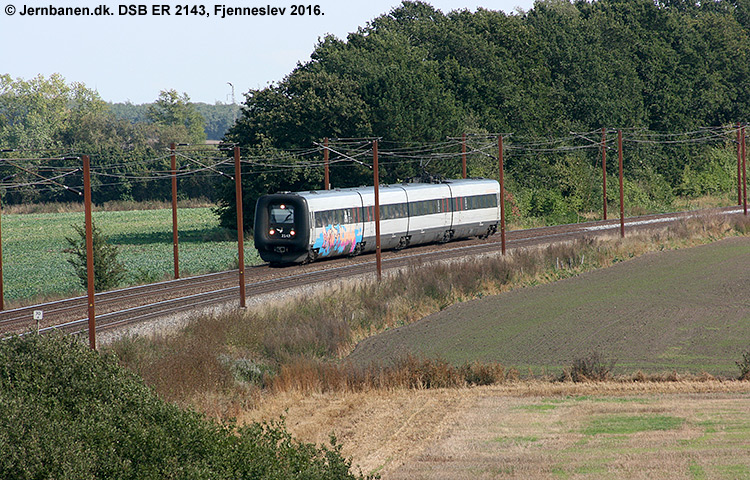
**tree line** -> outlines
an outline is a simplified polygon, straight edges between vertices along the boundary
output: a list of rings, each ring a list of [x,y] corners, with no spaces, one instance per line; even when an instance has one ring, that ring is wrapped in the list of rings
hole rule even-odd
[[[222,103],[210,104],[202,102],[190,102],[187,96],[183,93],[182,98],[186,103],[191,105],[191,109],[200,116],[196,123],[202,125],[206,140],[221,140],[239,115],[240,106],[235,104],[226,104]],[[151,121],[149,113],[157,102],[141,104],[134,104],[130,102],[122,103],[108,103],[109,108],[116,117],[135,123]],[[172,89],[171,94],[175,93]]]
[[[262,89],[250,90],[240,119],[229,137],[253,146],[268,138],[272,146],[284,149],[306,146],[325,137],[356,137],[379,136],[391,140],[421,142],[439,140],[456,133],[477,131],[514,132],[536,137],[608,127],[641,127],[649,130],[675,132],[738,121],[746,114],[750,101],[748,24],[743,21],[746,8],[731,1],[654,3],[650,0],[602,0],[594,1],[541,0],[530,11],[511,14],[482,9],[473,12],[462,10],[443,14],[426,3],[406,1],[398,8],[377,18],[343,40],[327,35],[316,47],[309,62],[300,65],[281,81]]]
[[[342,39],[329,35],[320,40],[308,63],[300,64],[282,80],[267,87],[249,91],[240,116],[227,138],[261,154],[309,146],[324,137],[375,137],[401,144],[435,142],[464,133],[512,132],[509,142],[556,138],[607,127],[640,132],[687,132],[744,120],[750,106],[750,36],[750,1],[739,0],[700,2],[693,0],[538,0],[531,10],[507,13],[480,8],[476,11],[458,10],[446,14],[420,1],[407,1]],[[723,172],[719,183],[728,184],[733,148],[729,135],[724,142],[671,144],[665,141],[629,150],[625,166],[634,194],[655,203],[668,203],[675,194],[696,194],[694,176],[706,170]],[[506,160],[510,186],[522,200],[527,212],[554,210],[574,194],[579,207],[591,208],[583,197],[596,201],[595,186],[583,193],[569,183],[588,182],[597,154],[519,153]],[[251,211],[253,199],[268,189],[295,190],[320,185],[320,171],[303,170],[256,174],[246,182],[247,211]],[[370,183],[368,170],[351,168],[331,173],[335,187]],[[383,182],[396,182],[420,172],[418,164],[393,164],[382,172]],[[232,225],[233,193],[228,188],[221,199],[225,224]],[[433,173],[458,176],[458,166],[435,166]]]
[[[164,90],[153,103],[140,105],[107,103],[93,90],[78,82],[68,83],[59,73],[46,77],[40,75],[31,79],[14,78],[6,74],[0,76],[0,171],[3,179],[2,199],[6,204],[56,201],[65,202],[79,200],[61,185],[79,187],[82,179],[45,184],[41,189],[38,185],[40,177],[54,177],[56,172],[80,166],[79,154],[89,154],[94,164],[107,175],[92,177],[93,200],[98,203],[114,200],[161,200],[170,198],[170,184],[152,177],[151,172],[168,170],[170,161],[165,155],[171,143],[203,144],[207,138],[220,139],[236,117],[238,106],[194,104],[186,93],[181,94],[174,90]],[[188,197],[212,197],[216,180],[213,176],[181,180],[180,193]],[[12,158],[38,158],[17,163]]]

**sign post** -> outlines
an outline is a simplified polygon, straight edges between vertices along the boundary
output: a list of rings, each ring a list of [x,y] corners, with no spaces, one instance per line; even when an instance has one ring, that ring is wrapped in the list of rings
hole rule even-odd
[[[40,323],[43,319],[43,311],[41,310],[34,310],[33,313],[33,318],[36,322],[36,332],[38,336],[40,328]]]

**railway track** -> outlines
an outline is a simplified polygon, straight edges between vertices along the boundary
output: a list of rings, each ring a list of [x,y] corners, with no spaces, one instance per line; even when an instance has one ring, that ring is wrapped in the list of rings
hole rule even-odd
[[[103,331],[116,329],[201,308],[239,302],[238,271],[232,270],[104,292],[96,295],[97,329]],[[260,265],[246,268],[246,296],[250,298],[301,287],[331,284],[341,279],[370,274],[375,270],[375,255],[366,255],[361,257],[333,259],[304,266],[281,269]],[[18,334],[34,330],[45,332],[57,330],[73,334],[88,330],[87,298],[83,296],[0,312],[0,335]],[[500,252],[500,234],[485,240],[459,241],[440,246],[432,245],[409,248],[400,252],[383,252],[383,269],[387,270],[427,262]],[[510,250],[608,234],[617,233],[620,225],[618,219],[511,231],[506,235],[506,248]],[[700,216],[741,214],[742,210],[734,206],[721,209],[637,217],[626,220],[627,231],[659,227],[691,217]],[[35,310],[44,311],[44,321],[38,325],[32,317]]]

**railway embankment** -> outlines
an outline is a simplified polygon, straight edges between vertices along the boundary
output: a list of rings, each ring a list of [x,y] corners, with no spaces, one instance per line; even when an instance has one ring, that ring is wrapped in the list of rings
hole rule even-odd
[[[380,282],[361,282],[353,285],[333,286],[280,303],[222,315],[196,318],[179,333],[148,338],[129,338],[112,345],[125,364],[143,376],[158,391],[172,400],[192,404],[218,415],[234,415],[270,393],[288,390],[315,391],[368,389],[377,386],[396,387],[412,385],[411,375],[419,375],[418,363],[411,373],[386,379],[377,364],[366,365],[362,349],[370,342],[378,342],[378,335],[398,335],[431,323],[430,314],[469,307],[471,300],[514,290],[525,296],[535,285],[550,284],[552,291],[561,287],[555,281],[568,278],[573,284],[599,268],[622,265],[646,253],[704,244],[722,237],[746,237],[747,225],[718,217],[711,220],[692,220],[673,227],[631,236],[626,239],[599,240],[587,239],[520,251],[505,257],[484,257],[460,264],[450,262],[406,268]],[[446,347],[438,356],[457,362],[477,362],[503,366],[502,381],[515,366],[520,375],[539,375],[569,364],[575,355],[595,346],[605,347],[615,328],[605,328],[607,321],[616,319],[621,333],[634,343],[653,344],[656,338],[682,339],[689,322],[676,329],[665,319],[650,326],[640,297],[632,297],[632,287],[623,286],[633,300],[627,305],[603,302],[608,309],[630,312],[624,316],[610,316],[607,311],[580,310],[587,303],[568,309],[568,324],[559,323],[554,335],[539,338],[519,327],[530,350],[501,364],[486,353],[493,348],[509,350],[503,342],[516,338],[473,328],[470,321],[454,324],[442,339],[424,339],[426,343],[453,342],[463,350],[478,353],[474,358],[448,358],[453,350]],[[702,367],[715,374],[730,371],[734,361],[726,356],[718,369],[703,346],[686,346],[680,351],[665,341],[663,351],[641,352],[631,358],[618,351],[600,347],[601,352],[616,359],[618,368],[646,369]],[[716,327],[706,326],[685,337],[695,342],[715,338]],[[546,307],[551,314],[566,315],[566,306],[552,299]],[[520,305],[518,314],[533,319],[538,329],[544,322]],[[617,294],[617,289],[603,289],[600,295],[606,300]],[[483,348],[467,343],[472,337],[484,343]],[[582,329],[583,322],[592,322],[598,330]],[[736,308],[736,298],[728,298],[727,309]],[[693,353],[693,363],[685,363],[684,352]],[[703,270],[725,271],[729,268],[712,266]],[[674,276],[676,280],[691,278],[686,274]],[[651,364],[638,361],[648,354]],[[384,357],[371,358],[384,366]],[[541,354],[546,351],[556,352],[557,357]],[[396,353],[410,353],[411,346]],[[660,284],[651,282],[656,293]],[[358,353],[354,347],[364,341]],[[634,283],[640,288],[646,280]],[[617,273],[619,268],[603,270]]]

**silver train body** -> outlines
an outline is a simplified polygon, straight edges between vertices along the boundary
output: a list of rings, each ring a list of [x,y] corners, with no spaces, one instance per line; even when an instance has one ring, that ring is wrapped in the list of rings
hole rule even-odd
[[[256,204],[254,232],[255,245],[262,259],[273,264],[304,263],[320,258],[360,254],[366,252],[375,251],[374,187],[353,188],[263,195]],[[495,180],[480,179],[448,180],[441,183],[413,183],[379,186],[381,249],[400,249],[410,245],[445,242],[455,239],[476,236],[485,237],[497,232],[500,217],[499,184]]]

